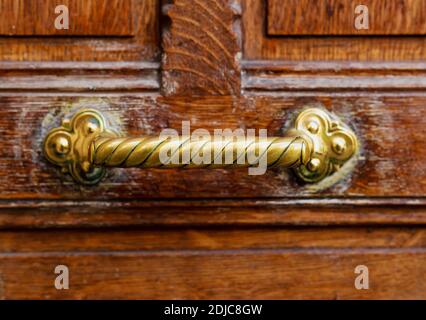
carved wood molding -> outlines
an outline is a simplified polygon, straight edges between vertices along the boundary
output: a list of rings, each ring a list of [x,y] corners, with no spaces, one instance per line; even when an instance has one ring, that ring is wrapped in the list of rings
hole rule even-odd
[[[96,93],[139,92],[143,93],[150,92],[156,92],[160,89],[159,63],[155,62],[112,61],[108,62],[96,61],[0,61],[0,92],[83,92]]]
[[[279,94],[284,92],[307,91],[322,91],[335,93],[345,91],[355,91],[361,89],[365,91],[375,91],[379,90],[386,91],[393,90],[398,92],[403,91],[421,90],[426,88],[426,64],[421,61],[406,61],[402,62],[382,61],[353,62],[347,61],[297,61],[243,60],[241,64],[242,72],[242,91],[247,94],[266,94],[270,93]]]
[[[240,1],[218,0],[206,0],[202,1],[186,0],[175,0],[170,4],[163,4],[163,12],[169,20],[163,31],[163,71],[162,75],[163,87],[163,94],[167,96],[190,95],[240,95],[240,69],[239,62],[241,54],[239,18],[241,11]]]

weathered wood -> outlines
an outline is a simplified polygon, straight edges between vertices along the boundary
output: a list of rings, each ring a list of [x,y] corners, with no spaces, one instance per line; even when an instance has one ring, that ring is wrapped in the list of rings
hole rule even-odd
[[[243,58],[248,59],[262,59],[307,61],[311,60],[318,61],[330,60],[353,61],[407,61],[412,60],[417,61],[426,60],[426,38],[419,36],[395,36],[389,37],[363,36],[351,37],[347,36],[321,37],[316,36],[290,37],[274,37],[266,35],[266,8],[267,2],[262,0],[241,0],[243,8],[242,22],[243,38]],[[379,1],[388,4],[395,3],[399,1]],[[393,28],[393,22],[389,24]]]
[[[411,0],[387,1],[375,0],[366,0],[361,2],[353,0],[286,0],[285,4],[282,0],[267,0],[267,26],[268,34],[277,36],[314,35],[422,35],[426,33],[426,5],[425,1]],[[360,4],[368,8],[368,29],[356,29],[355,24],[355,18],[361,14],[355,10]]]
[[[0,151],[0,199],[78,199],[97,200],[101,199],[176,198],[191,198],[304,197],[364,197],[368,196],[407,197],[424,197],[426,188],[425,181],[426,169],[424,159],[425,113],[426,97],[420,93],[397,95],[390,93],[368,93],[364,92],[341,95],[325,94],[312,95],[300,93],[276,97],[256,96],[238,99],[229,97],[179,98],[160,98],[154,99],[143,96],[116,96],[93,98],[26,95],[12,95],[0,97],[0,139],[2,147]],[[191,121],[191,129],[204,128],[211,132],[215,129],[265,128],[271,136],[282,135],[295,115],[306,106],[319,104],[338,114],[356,130],[362,145],[361,153],[352,173],[338,183],[331,186],[333,179],[314,185],[304,185],[299,183],[290,172],[276,169],[259,176],[250,176],[246,169],[224,170],[161,170],[115,169],[109,171],[109,175],[99,186],[83,187],[78,185],[45,160],[42,154],[41,144],[47,130],[58,124],[69,108],[93,107],[103,110],[116,118],[121,118],[122,129],[131,135],[158,134],[165,128],[181,129],[183,121]]]
[[[55,35],[70,36],[74,35],[93,36],[134,36],[133,27],[133,0],[87,0],[83,1],[55,0],[34,1],[28,0],[0,0],[0,35],[17,36],[50,36]],[[70,19],[69,20],[68,29],[57,29],[55,26],[55,20],[60,14],[55,12],[55,8],[60,5],[65,5],[68,9]]]
[[[367,198],[363,199],[342,199],[330,198],[320,199],[316,198],[295,200],[239,200],[235,199],[221,200],[209,199],[199,200],[127,201],[10,201],[0,202],[0,229],[15,229],[24,228],[28,229],[75,228],[84,227],[88,228],[129,227],[143,226],[148,227],[205,226],[224,226],[229,228],[235,226],[303,226],[310,225],[323,227],[348,225],[352,226],[361,225],[377,226],[388,225],[404,225],[409,226],[426,225],[426,204],[424,200],[416,198],[386,199]]]
[[[164,17],[160,19],[160,0],[134,0],[134,23],[133,37],[2,37],[0,46],[0,298],[92,298],[211,299],[218,298],[265,299],[425,298],[426,192],[425,109],[426,37],[271,37],[266,34],[266,0],[162,1]],[[307,105],[324,107],[336,113],[357,132],[361,143],[360,153],[343,180],[335,184],[333,179],[314,186],[302,185],[289,171],[273,170],[262,176],[249,176],[247,170],[155,170],[113,169],[99,186],[80,187],[44,159],[41,150],[42,141],[48,130],[58,125],[64,116],[84,107],[93,107],[106,112],[115,129],[119,127],[129,135],[158,134],[165,128],[181,129],[182,121],[190,121],[192,129],[267,129],[270,135],[283,135],[297,113]],[[56,291],[54,267],[60,263],[70,267],[70,290]],[[370,290],[358,291],[354,287],[356,265],[367,265],[370,272]],[[164,56],[160,65],[160,30],[163,35]]]
[[[165,5],[163,10],[169,21],[164,30],[163,37],[163,93],[168,96],[191,95],[239,95],[240,89],[240,73],[239,69],[240,49],[238,38],[240,32],[234,28],[234,19],[240,10],[238,4],[225,0],[194,1],[190,0],[176,0],[171,4]]]
[[[0,91],[52,92],[56,91],[63,92],[82,92],[86,91],[95,92],[115,92],[119,91],[146,92],[146,91],[157,92],[160,87],[159,72],[159,64],[154,62],[51,62],[41,61],[43,62],[0,61]]]
[[[175,299],[365,299],[426,299],[426,282],[422,280],[426,271],[426,252],[422,249],[407,248],[403,249],[321,249],[220,250],[159,251],[121,252],[94,252],[6,253],[0,254],[0,272],[2,283],[0,298],[17,299],[21,298],[30,299]],[[54,270],[57,265],[65,265],[70,269],[70,290],[57,290],[54,286],[55,277]],[[369,269],[369,290],[357,290],[354,285],[355,279],[358,275],[354,272],[357,265],[366,265]]]
[[[0,61],[4,60],[15,61],[144,61],[158,61],[160,52],[159,45],[160,41],[159,28],[159,17],[158,12],[159,0],[129,0],[134,3],[132,9],[134,15],[133,32],[134,36],[124,37],[97,36],[73,37],[54,37],[34,36],[22,38],[23,37],[3,37],[0,42]],[[118,8],[111,6],[109,1],[100,0],[108,4],[108,11],[115,17],[120,15],[118,13],[124,1],[113,1],[117,4]],[[43,5],[45,1],[28,1],[29,2]],[[106,23],[101,23],[95,28],[104,28]],[[9,18],[5,20],[0,19],[2,24],[8,24]],[[82,2],[81,7],[88,1],[79,1],[72,1],[78,3]],[[59,1],[61,5],[65,1]],[[87,21],[88,25],[92,21]]]

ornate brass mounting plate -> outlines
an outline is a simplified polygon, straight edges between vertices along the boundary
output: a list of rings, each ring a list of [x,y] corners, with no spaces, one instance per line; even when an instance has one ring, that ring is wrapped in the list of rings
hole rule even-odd
[[[96,184],[104,177],[106,169],[103,167],[96,167],[92,166],[91,151],[94,139],[100,135],[118,136],[114,133],[106,128],[106,122],[103,116],[99,111],[91,109],[83,109],[76,113],[71,120],[64,119],[61,126],[50,131],[44,141],[44,153],[47,159],[52,163],[61,167],[62,173],[70,173],[74,180],[82,184]]]
[[[327,111],[317,108],[310,108],[300,113],[295,121],[295,129],[303,132],[313,140],[313,150],[311,159],[307,165],[302,165],[295,170],[298,176],[306,182],[317,182],[339,170],[342,165],[358,152],[358,141],[356,136],[353,131],[337,118]]]
[[[214,164],[208,165],[196,163],[191,157],[189,163],[179,165],[160,162],[160,147],[172,148],[175,152],[182,153],[189,150],[197,145],[202,152],[208,152],[218,147],[216,143],[209,137],[200,145],[200,140],[195,143],[183,137],[176,139],[167,139],[153,136],[131,137],[122,137],[108,128],[104,117],[101,112],[91,109],[84,109],[79,111],[69,120],[64,120],[61,126],[50,131],[44,141],[44,154],[51,163],[61,167],[64,173],[70,173],[74,180],[82,184],[96,184],[104,177],[106,167],[174,168],[219,168],[242,167],[236,163],[220,165]],[[244,157],[261,149],[266,150],[267,164],[269,168],[278,166],[293,169],[299,178],[308,183],[317,182],[334,173],[358,151],[358,142],[354,133],[338,119],[327,111],[317,108],[311,108],[303,111],[297,116],[294,126],[284,137],[271,137],[264,140],[255,139],[242,145],[232,137],[224,143],[234,151],[243,150]]]

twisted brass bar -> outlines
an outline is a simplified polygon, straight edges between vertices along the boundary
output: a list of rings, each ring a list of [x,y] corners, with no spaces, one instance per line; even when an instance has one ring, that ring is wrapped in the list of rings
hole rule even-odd
[[[268,167],[278,166],[288,168],[296,167],[309,162],[311,149],[309,138],[301,136],[292,137],[259,139],[255,137],[250,138],[224,137],[218,139],[208,136],[200,137],[195,140],[188,136],[172,137],[156,137],[146,136],[131,138],[120,138],[100,137],[94,140],[92,162],[95,166],[108,167],[170,168],[223,168],[240,166],[241,167],[258,166],[261,158],[265,159]]]
[[[335,117],[326,111],[318,108],[310,108],[300,113],[295,121],[293,129],[289,130],[285,137],[273,137],[265,138],[226,136],[216,137],[206,136],[193,138],[184,136],[176,137],[156,137],[152,136],[130,137],[121,137],[107,128],[105,118],[98,110],[84,109],[76,113],[71,120],[64,120],[61,127],[52,129],[46,137],[44,143],[44,154],[49,161],[61,167],[63,172],[69,172],[75,180],[83,184],[96,184],[104,177],[106,167],[172,168],[225,168],[257,166],[291,168],[304,182],[317,182],[336,171],[357,152],[358,142],[355,134]]]

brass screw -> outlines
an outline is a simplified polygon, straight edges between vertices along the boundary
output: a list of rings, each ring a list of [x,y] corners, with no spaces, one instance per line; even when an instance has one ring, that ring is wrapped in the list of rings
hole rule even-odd
[[[319,125],[318,122],[314,121],[312,121],[308,123],[307,128],[310,133],[314,134],[318,133],[319,129]]]
[[[321,164],[321,163],[320,159],[316,158],[312,158],[307,165],[307,168],[312,172],[316,172],[319,168]]]
[[[92,133],[96,132],[97,129],[98,131],[98,125],[94,123],[90,122],[88,122],[86,126],[87,130],[88,133]]]
[[[333,139],[332,143],[332,147],[334,151],[338,154],[342,154],[345,152],[346,148],[347,147],[346,142],[343,138],[339,137],[337,137]]]
[[[68,153],[70,149],[69,140],[66,138],[62,136],[59,137],[55,139],[54,146],[55,152],[60,155],[64,155]]]
[[[86,161],[84,161],[81,165],[82,170],[87,173],[88,172],[90,171],[91,166],[90,162]]]

